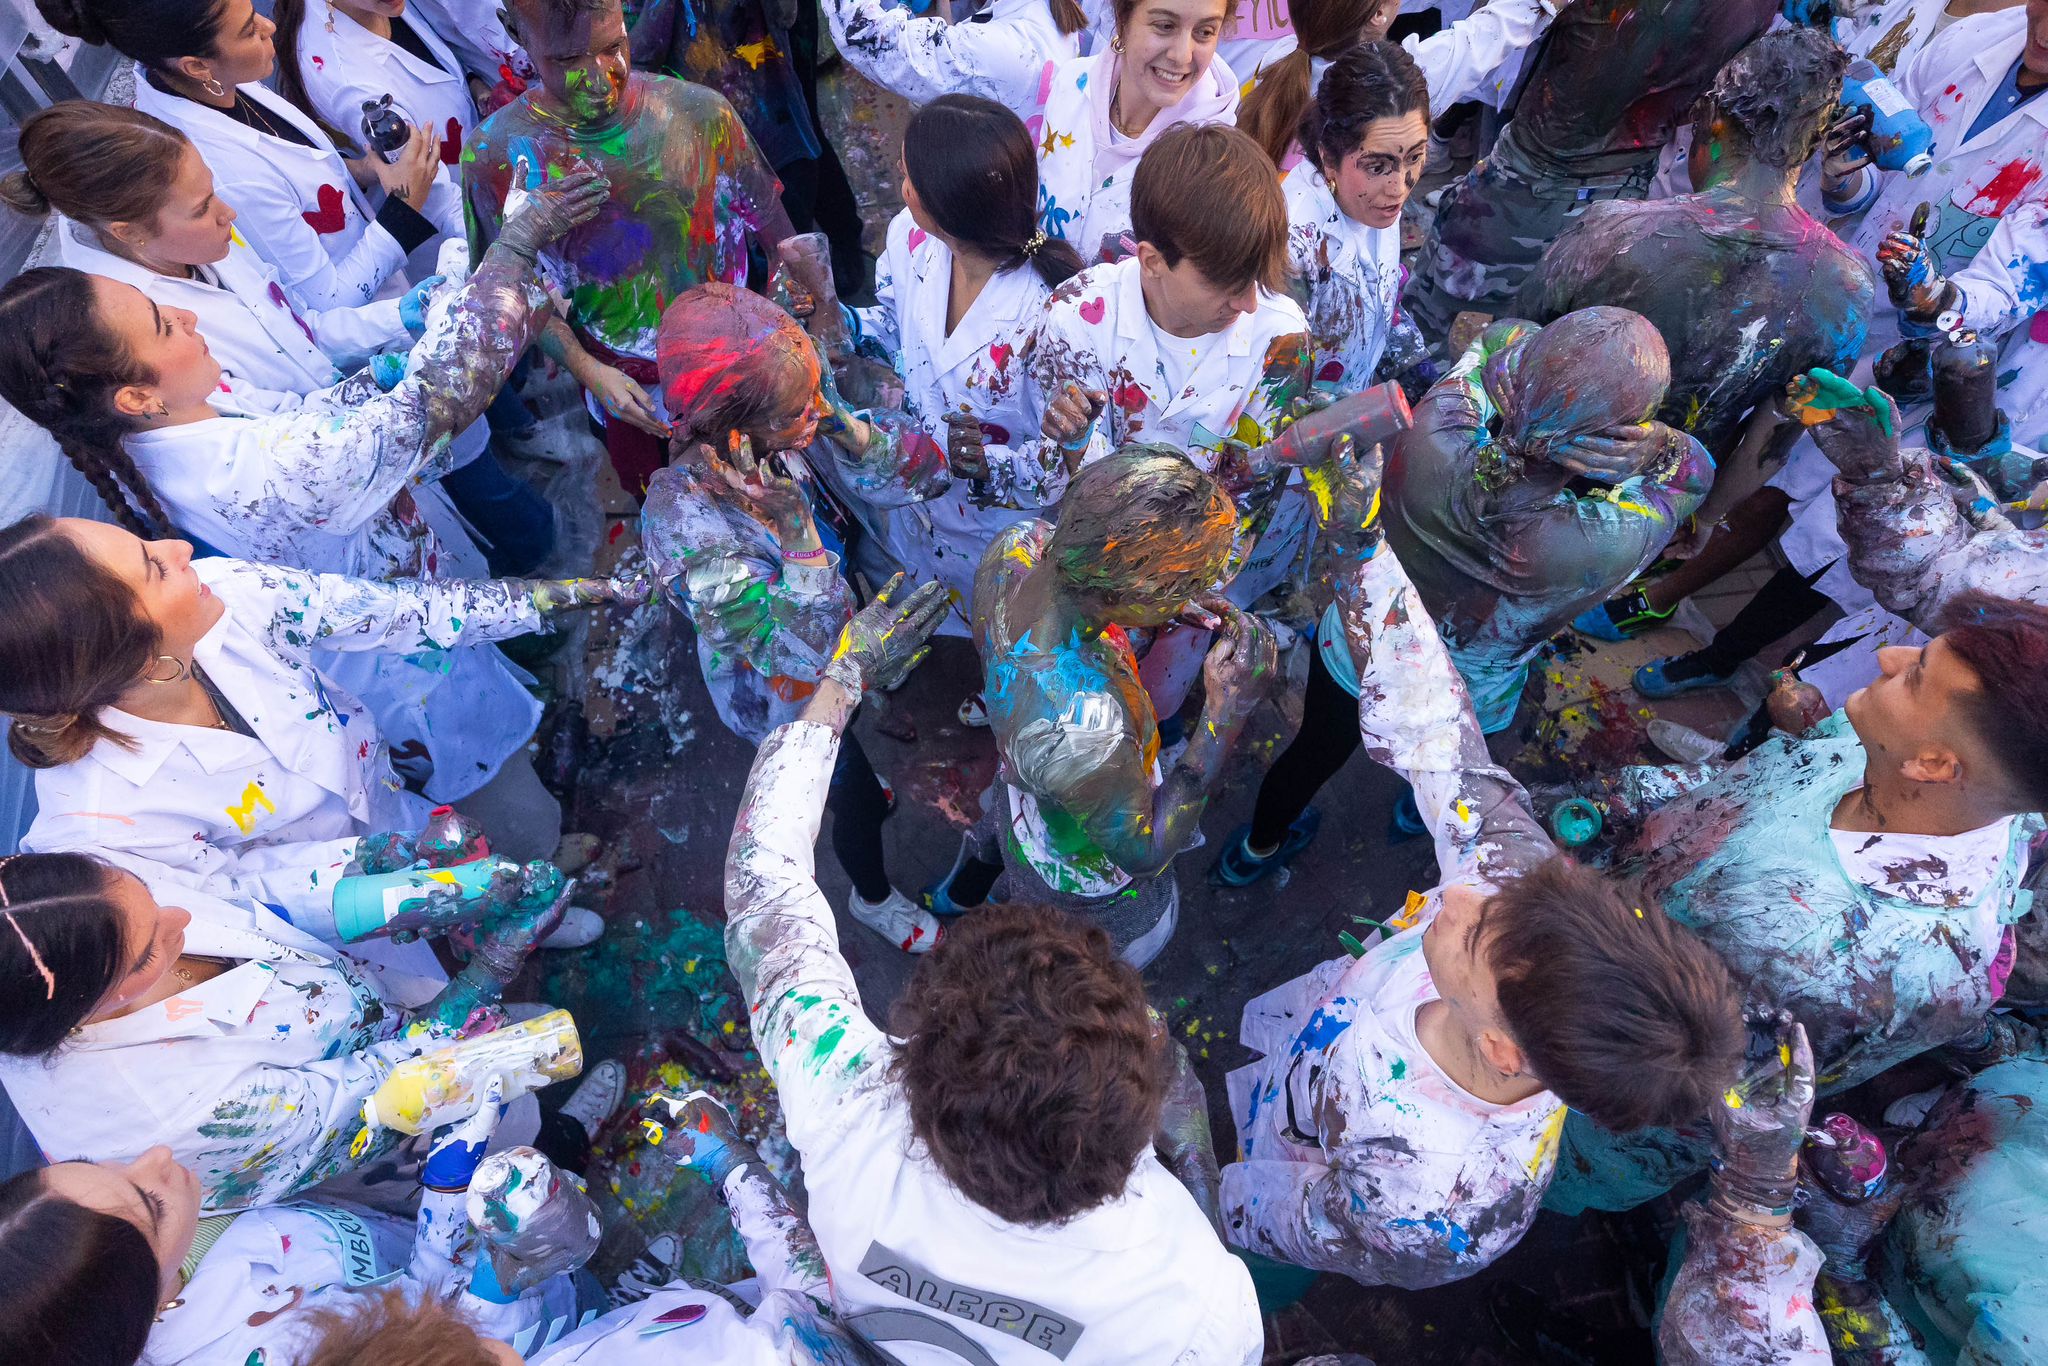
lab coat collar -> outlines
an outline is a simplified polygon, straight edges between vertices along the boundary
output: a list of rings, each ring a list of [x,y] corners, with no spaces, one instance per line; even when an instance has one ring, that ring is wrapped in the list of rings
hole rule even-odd
[[[1155,350],[1161,344],[1157,338],[1166,337],[1147,312],[1142,290],[1142,269],[1137,257],[1133,256],[1115,264],[1110,268],[1118,273],[1117,325],[1119,337],[1129,343],[1149,339]],[[1225,331],[1223,348],[1210,354],[1237,358],[1251,354],[1254,341],[1254,314],[1239,314]],[[1173,338],[1176,343],[1197,339]],[[1126,346],[1123,353],[1129,355],[1131,348]]]
[[[235,966],[211,980],[131,1014],[82,1026],[74,1044],[79,1048],[113,1047],[224,1034],[246,1025],[273,980],[278,964],[289,962],[327,963],[333,960],[292,947],[252,928],[235,927],[195,916],[185,931],[185,954],[239,960]]]
[[[158,721],[132,714],[117,707],[102,708],[102,720],[112,731],[132,738],[132,747],[105,740],[96,744],[90,757],[123,780],[138,787],[150,782],[169,757],[183,746],[207,773],[247,762],[247,747],[261,743],[237,732]],[[232,621],[230,613],[226,610],[201,638],[192,654],[213,676],[221,642]]]
[[[2024,52],[2026,41],[2026,6],[2021,6],[1987,18],[2005,20],[2013,26],[2013,32],[1982,44],[1971,58],[1982,78],[1975,95],[1967,104],[1966,128],[1980,116],[2006,73]],[[1974,151],[2011,135],[2016,130],[2012,120],[2023,118],[2048,129],[2048,96],[2038,96],[1958,144],[1952,156]]]
[[[339,171],[339,184],[366,219],[374,219],[361,192],[328,137],[305,114],[261,85],[252,83],[236,86],[237,92],[261,107],[266,117],[289,123],[311,141],[311,147],[261,132],[206,105],[165,93],[149,83],[146,70],[138,63],[135,68],[135,107],[187,131],[203,126],[208,137],[219,136],[241,144],[258,160],[278,163],[293,159],[319,167],[315,174],[329,180]]]
[[[365,58],[385,67],[396,67],[421,84],[461,81],[462,65],[417,11],[409,8],[402,17],[426,47],[448,63],[447,68],[421,62],[395,42],[379,38],[346,13],[330,6],[323,0],[307,0],[305,23],[322,23],[335,34],[339,45],[347,49],[351,55]]]
[[[950,336],[944,332],[945,314],[950,295],[951,252],[934,237],[921,244],[922,252],[929,253],[927,269],[916,298],[916,323],[925,336],[937,339],[932,351],[939,374],[948,374],[981,353],[995,336],[1020,316],[1028,297],[1035,297],[1029,282],[1036,282],[1036,275],[1028,263],[1020,269],[993,274]]]

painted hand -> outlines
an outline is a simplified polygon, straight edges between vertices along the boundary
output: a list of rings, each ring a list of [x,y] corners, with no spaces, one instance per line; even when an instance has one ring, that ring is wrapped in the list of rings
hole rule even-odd
[[[721,1187],[728,1173],[749,1160],[758,1160],[753,1148],[740,1136],[724,1104],[705,1091],[695,1091],[681,1097],[659,1091],[649,1097],[639,1122],[648,1141],[682,1166],[689,1167],[715,1189]]]
[[[1719,1213],[1751,1223],[1790,1216],[1796,1190],[1799,1152],[1814,1099],[1814,1059],[1803,1027],[1782,1011],[1775,1017],[1751,1018],[1749,1058],[1742,1075],[1711,1110],[1714,1150],[1710,1203]]]
[[[816,317],[837,323],[839,303],[829,266],[829,250],[822,234],[802,234],[785,240],[776,247],[779,271],[789,302],[789,313],[803,321]]]
[[[1824,181],[1830,188],[1843,188],[1847,179],[1871,163],[1872,158],[1868,145],[1872,117],[1867,109],[1839,110],[1824,132],[1824,154],[1822,166]]]
[[[1882,1140],[1848,1115],[1831,1114],[1808,1131],[1801,1155],[1800,1208],[1795,1221],[1823,1252],[1827,1274],[1839,1281],[1860,1281],[1866,1277],[1865,1256],[1901,1204],[1905,1186],[1887,1180],[1888,1157]]]
[[[1826,718],[1831,711],[1819,689],[1799,679],[1793,667],[1774,671],[1771,676],[1772,687],[1766,699],[1766,711],[1773,726],[1792,735],[1802,735]]]
[[[1848,481],[1863,484],[1895,481],[1904,475],[1897,439],[1897,409],[1888,395],[1874,387],[1861,389],[1827,369],[1813,369],[1788,385],[1786,407],[1789,415],[1811,429],[1815,442]]]
[[[807,497],[797,482],[771,462],[755,458],[750,437],[738,432],[728,433],[728,450],[723,459],[708,445],[699,445],[696,455],[725,489],[738,497],[775,535],[785,553],[817,548],[818,540]]]
[[[493,1074],[484,1084],[478,1107],[467,1119],[446,1127],[435,1138],[421,1172],[421,1184],[437,1191],[463,1190],[467,1188],[506,1109],[504,1098],[506,1084],[503,1075]]]
[[[1273,634],[1254,617],[1220,597],[1209,597],[1201,604],[1223,621],[1223,628],[1204,661],[1203,672],[1206,694],[1205,719],[1212,713],[1218,725],[1234,725],[1242,722],[1267,693],[1277,675],[1277,643]]]
[[[970,480],[986,480],[989,476],[985,439],[979,420],[972,413],[949,413],[944,416],[948,431],[947,450],[948,467],[955,477]]]
[[[905,576],[899,572],[842,630],[824,674],[857,696],[867,690],[894,688],[926,656],[928,640],[942,623],[951,607],[945,588],[935,581],[926,581],[905,597],[901,592]]]
[[[1069,381],[1047,406],[1042,418],[1041,429],[1043,435],[1059,444],[1069,453],[1078,453],[1086,444],[1095,422],[1107,404],[1107,395],[1103,391],[1088,389]]]
[[[425,334],[425,311],[432,294],[436,288],[446,283],[446,277],[438,274],[427,277],[405,294],[399,302],[400,321],[415,342]]]
[[[577,884],[574,878],[565,878],[552,864],[539,861],[502,870],[491,880],[490,899],[505,909],[490,921],[488,930],[478,938],[473,960],[500,982],[509,982],[538,944],[559,926]]]
[[[537,609],[545,614],[609,603],[634,606],[646,601],[652,592],[653,584],[649,569],[643,562],[634,566],[623,567],[611,577],[602,579],[588,578],[548,580],[521,579],[505,581],[509,587],[527,592]]]
[[[659,417],[649,394],[638,382],[618,368],[592,360],[577,378],[610,416],[655,436],[666,437],[671,433],[670,425]]]
[[[1878,248],[1877,257],[1893,300],[1904,299],[1903,312],[1910,321],[1932,324],[1944,310],[1952,307],[1958,288],[1940,272],[1923,239],[1907,231],[1897,230],[1888,235]]]
[[[1673,446],[1671,431],[1660,423],[1647,422],[1614,426],[1598,432],[1575,438],[1552,452],[1553,461],[1574,473],[1602,484],[1617,484],[1641,474],[1666,456]]]
[[[1377,444],[1360,457],[1352,438],[1346,433],[1332,441],[1329,462],[1304,470],[1304,480],[1316,505],[1319,535],[1332,539],[1334,551],[1355,562],[1372,558],[1385,537],[1380,507],[1385,455]]]
[[[529,189],[530,170],[524,157],[516,162],[497,240],[530,261],[536,258],[540,249],[577,226],[595,217],[610,195],[610,183],[595,171],[582,167],[552,181]]]
[[[413,126],[408,142],[399,150],[396,161],[387,163],[381,156],[373,154],[365,158],[365,163],[386,194],[399,199],[417,211],[423,206],[441,165],[437,140],[423,129]]]

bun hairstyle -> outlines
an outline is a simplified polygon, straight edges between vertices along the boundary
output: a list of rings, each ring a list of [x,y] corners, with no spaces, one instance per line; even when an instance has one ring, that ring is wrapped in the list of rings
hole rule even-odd
[[[141,1359],[159,1306],[162,1273],[147,1237],[130,1221],[62,1198],[48,1188],[44,1168],[24,1172],[0,1186],[0,1276],[9,1290],[0,1300],[0,1344],[9,1360],[47,1366],[126,1366]]]
[[[225,0],[35,0],[38,10],[53,29],[93,45],[108,46],[154,71],[169,72],[172,62],[187,56],[209,57],[216,53],[219,26],[226,7]]]
[[[18,142],[25,169],[0,178],[0,202],[20,213],[37,218],[55,210],[94,229],[116,222],[153,223],[165,202],[191,144],[182,133],[152,115],[131,108],[72,99],[35,112],[22,122]]]
[[[72,1030],[89,1019],[113,987],[126,975],[132,949],[123,942],[122,919],[110,895],[117,874],[111,866],[83,853],[29,853],[0,858],[0,1054],[38,1059],[56,1053]]]
[[[1312,100],[1312,59],[1333,60],[1355,46],[1378,5],[1378,0],[1297,0],[1288,8],[1298,46],[1266,71],[1240,106],[1236,125],[1254,138],[1277,165],[1284,160]]]
[[[102,740],[129,747],[133,740],[105,725],[99,714],[145,674],[161,648],[161,633],[141,609],[128,585],[81,549],[46,516],[34,515],[0,531],[0,598],[8,607],[0,616],[0,711],[15,718],[8,734],[9,750],[31,769],[55,768],[77,761]]]
[[[123,386],[155,383],[156,375],[139,364],[100,321],[90,275],[67,267],[41,267],[25,271],[0,288],[0,397],[51,433],[72,463],[93,486],[120,525],[147,540],[170,534],[171,520],[121,443],[121,437],[141,424],[114,409],[113,396]]]
[[[906,127],[903,149],[904,168],[926,213],[949,238],[1008,271],[1028,264],[1048,286],[1056,286],[1082,269],[1082,262],[1071,244],[1044,236],[1037,226],[1038,170],[1033,142],[1019,115],[991,99],[948,93],[916,109]]]
[[[1400,118],[1418,110],[1428,117],[1429,103],[1427,80],[1412,56],[1398,43],[1382,40],[1353,46],[1336,59],[1326,71],[1296,130],[1304,154],[1328,176],[1341,161],[1359,148],[1370,125],[1384,118]]]

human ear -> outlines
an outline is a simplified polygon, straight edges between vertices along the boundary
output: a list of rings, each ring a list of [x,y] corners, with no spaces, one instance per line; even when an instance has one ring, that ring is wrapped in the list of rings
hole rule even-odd
[[[1164,276],[1170,268],[1159,250],[1149,242],[1139,241],[1136,248],[1136,255],[1143,273],[1154,278]]]
[[[1503,1032],[1492,1028],[1481,1030],[1477,1041],[1479,1050],[1489,1067],[1506,1077],[1518,1077],[1526,1074],[1526,1058],[1519,1046]]]
[[[104,234],[115,239],[122,245],[131,250],[140,251],[146,248],[150,235],[144,228],[137,224],[126,221],[108,222],[102,230]]]
[[[169,70],[174,74],[196,85],[205,86],[216,79],[209,63],[202,58],[191,56],[176,58],[169,65]]]
[[[116,390],[113,396],[113,405],[116,411],[127,417],[159,416],[160,399],[151,391],[141,386],[125,385]]]
[[[1914,782],[1950,784],[1962,781],[1964,771],[1961,760],[1952,750],[1930,746],[1904,762],[1901,767],[1902,775]]]

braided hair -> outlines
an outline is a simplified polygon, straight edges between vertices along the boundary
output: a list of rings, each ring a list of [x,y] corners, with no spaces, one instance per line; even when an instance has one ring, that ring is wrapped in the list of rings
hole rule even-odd
[[[69,460],[96,490],[119,524],[143,539],[160,539],[172,534],[172,521],[123,446],[120,438],[141,424],[115,409],[112,396],[123,386],[155,383],[157,376],[138,363],[100,321],[90,276],[70,268],[40,267],[23,272],[0,289],[0,397],[51,433]]]

